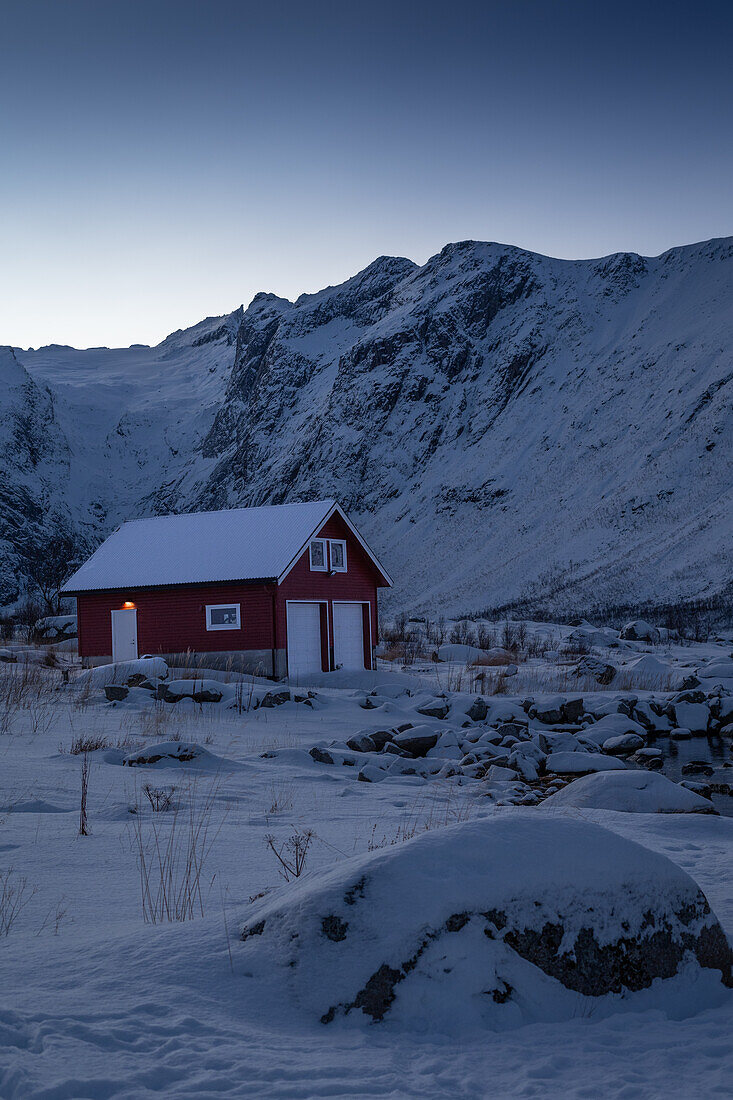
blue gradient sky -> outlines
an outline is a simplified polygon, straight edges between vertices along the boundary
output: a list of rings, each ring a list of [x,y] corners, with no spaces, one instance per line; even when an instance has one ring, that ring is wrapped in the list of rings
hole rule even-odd
[[[626,249],[654,255],[673,245],[733,233],[733,114],[730,73],[733,18],[730,5],[705,3],[483,2],[258,3],[20,0],[0,4],[4,46],[0,75],[0,342],[23,346],[58,342],[81,346],[156,342],[170,331],[248,303],[259,289],[290,297],[341,281],[382,253],[406,255],[421,263],[451,239],[499,240],[562,257],[588,257]]]

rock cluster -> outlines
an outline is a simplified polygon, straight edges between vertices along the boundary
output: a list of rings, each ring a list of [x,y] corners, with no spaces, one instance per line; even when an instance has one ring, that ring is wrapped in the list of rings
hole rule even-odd
[[[365,729],[348,740],[317,744],[309,753],[318,764],[353,767],[360,782],[376,782],[394,775],[481,780],[504,800],[525,805],[535,804],[575,777],[636,767],[656,770],[662,766],[662,752],[652,743],[657,735],[684,736],[733,735],[733,697],[716,688],[710,691],[697,689],[640,699],[633,694],[578,696],[540,695],[518,701],[479,696],[472,700],[457,695],[415,700],[412,720],[378,729]],[[386,702],[373,694],[360,704],[374,711]]]

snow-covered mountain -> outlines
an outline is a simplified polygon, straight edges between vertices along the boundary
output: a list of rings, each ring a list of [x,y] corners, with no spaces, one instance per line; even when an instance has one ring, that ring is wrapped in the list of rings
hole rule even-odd
[[[84,533],[96,539],[126,518],[163,511],[195,510],[335,495],[351,511],[397,581],[394,603],[412,609],[459,611],[494,605],[530,595],[561,611],[605,603],[686,599],[721,592],[732,583],[733,552],[733,238],[674,249],[655,259],[623,253],[600,260],[564,262],[503,245],[469,242],[449,245],[420,268],[408,260],[382,257],[346,283],[291,301],[260,293],[248,308],[175,333],[155,348],[73,350],[63,347],[1,353],[0,603],[16,596],[13,532],[17,524],[45,522],[61,508]]]

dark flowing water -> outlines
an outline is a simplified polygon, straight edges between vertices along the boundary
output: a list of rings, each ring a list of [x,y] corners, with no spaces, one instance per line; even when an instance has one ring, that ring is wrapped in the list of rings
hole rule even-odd
[[[648,737],[647,744],[661,750],[665,760],[660,772],[676,782],[683,780],[705,784],[724,784],[733,788],[733,755],[730,741],[714,737],[694,737],[688,740],[675,741],[664,735]],[[715,807],[721,815],[733,817],[733,795],[713,791],[710,796]],[[682,773],[683,766],[694,761],[704,761],[714,769],[712,775]]]

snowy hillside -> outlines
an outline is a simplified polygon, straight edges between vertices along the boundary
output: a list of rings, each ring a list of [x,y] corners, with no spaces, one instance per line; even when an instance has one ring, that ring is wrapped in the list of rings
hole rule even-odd
[[[335,496],[352,512],[397,581],[394,604],[452,612],[494,605],[531,594],[565,612],[595,603],[681,599],[720,592],[731,580],[733,515],[733,239],[677,248],[653,260],[627,253],[600,260],[565,262],[497,244],[466,242],[447,246],[421,268],[406,259],[380,258],[348,282],[292,302],[259,294],[249,308],[172,335],[156,348],[19,351],[2,359],[2,432],[36,442],[3,451],[0,535],[5,539],[1,600],[13,599],[12,525],[24,517],[40,519],[59,503],[85,532],[106,533],[122,519],[152,513]]]

